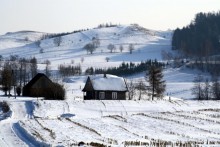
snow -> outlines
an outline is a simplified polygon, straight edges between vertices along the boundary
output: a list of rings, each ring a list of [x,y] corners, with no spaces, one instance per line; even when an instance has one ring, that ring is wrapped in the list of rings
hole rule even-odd
[[[91,82],[93,86],[94,90],[109,91],[126,91],[128,90],[124,79],[121,77],[116,76],[107,74],[106,74],[105,78],[103,74],[100,75],[96,75],[90,76],[89,77],[91,80]]]
[[[68,146],[72,145],[75,146],[80,142],[90,143],[95,142],[113,146],[124,146],[124,144],[133,141],[140,141],[143,143],[152,143],[158,140],[176,143],[181,141],[182,143],[187,142],[196,142],[201,146],[208,146],[205,142],[213,142],[217,146],[219,145],[220,131],[218,112],[220,111],[220,106],[218,101],[197,101],[176,99],[172,97],[171,101],[167,100],[147,101],[97,101],[93,100],[87,101],[73,101],[75,100],[58,101],[36,100],[27,98],[27,100],[19,99],[9,99],[8,102],[11,106],[13,115],[10,118],[0,121],[1,128],[0,133],[0,145],[6,146],[37,146],[41,145],[48,146]]]
[[[82,101],[82,90],[88,76],[75,76],[58,79],[63,83],[67,93],[65,101],[48,101],[41,99],[22,97],[17,98],[1,96],[0,101],[6,101],[10,107],[10,113],[3,114],[0,107],[0,146],[6,147],[25,146],[77,146],[79,142],[89,143],[94,142],[104,144],[110,146],[128,146],[128,142],[140,142],[148,144],[166,141],[172,146],[172,143],[186,142],[196,146],[193,142],[195,142],[200,146],[220,146],[220,121],[219,116],[220,108],[219,101],[204,101],[188,100],[193,98],[191,91],[195,75],[201,72],[195,70],[189,69],[184,66],[179,68],[173,68],[169,67],[164,70],[164,78],[167,84],[166,95],[163,100],[150,101],[143,95],[142,100],[110,101]],[[171,43],[172,31],[163,32],[145,29],[136,25],[122,25],[116,27],[93,29],[77,33],[62,36],[63,41],[59,47],[55,46],[52,39],[46,39],[41,41],[40,47],[35,44],[35,40],[37,40],[45,33],[29,31],[25,31],[10,33],[0,36],[0,49],[2,57],[8,57],[11,55],[17,55],[28,58],[35,56],[38,60],[38,66],[40,71],[44,70],[45,66],[43,62],[47,59],[51,61],[51,69],[56,71],[59,64],[72,65],[81,65],[84,72],[87,67],[100,68],[105,68],[118,66],[123,62],[131,62],[138,63],[150,59],[156,59],[163,62],[161,51],[165,51],[175,53],[171,48]],[[102,75],[91,77],[97,79],[96,88],[109,89],[113,87],[115,91],[126,87],[122,82],[125,79],[109,75],[104,79]],[[83,46],[91,41],[93,37],[99,37],[101,44],[92,55],[86,53]],[[144,81],[145,72],[125,77],[126,81],[134,81],[135,84],[140,81]],[[117,49],[114,53],[110,53],[106,46],[111,43],[114,44]],[[108,80],[114,83],[111,85],[99,86],[104,80]],[[132,54],[129,53],[128,46],[133,42],[135,49]],[[121,44],[124,48],[122,54],[118,49]],[[109,62],[105,61],[106,56],[110,58]],[[201,73],[206,77],[211,77],[207,74]],[[42,48],[44,53],[39,53]],[[82,63],[82,57],[85,59]],[[24,39],[28,37],[28,41]],[[117,84],[120,80],[121,84]],[[0,95],[4,95],[1,91]]]

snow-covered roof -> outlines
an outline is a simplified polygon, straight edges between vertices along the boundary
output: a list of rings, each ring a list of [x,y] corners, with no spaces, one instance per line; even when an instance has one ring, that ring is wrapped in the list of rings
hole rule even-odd
[[[106,74],[106,76],[102,75],[104,74],[98,74],[100,75],[96,75],[90,76],[90,79],[93,86],[94,90],[113,91],[127,91],[127,87],[125,82],[124,79],[124,78],[113,75]]]

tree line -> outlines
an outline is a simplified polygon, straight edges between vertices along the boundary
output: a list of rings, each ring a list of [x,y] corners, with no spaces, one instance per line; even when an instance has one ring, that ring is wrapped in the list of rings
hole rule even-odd
[[[22,88],[33,78],[35,77],[38,72],[38,68],[37,64],[38,64],[37,60],[35,57],[29,58],[31,59],[21,58],[16,55],[11,55],[8,59],[4,59],[1,55],[0,58],[0,82],[1,86],[0,88],[5,94],[9,96],[13,94],[11,94],[12,87],[16,93],[15,95],[16,95],[20,96],[22,92]],[[50,87],[45,98],[46,99],[58,99],[63,100],[65,97],[65,90],[63,86],[57,83],[53,82],[53,86]],[[45,60],[44,62],[46,66],[45,67],[44,74],[45,72],[46,76],[50,77],[50,71],[51,73],[50,66],[50,62],[49,60]]]
[[[60,64],[58,68],[58,70],[61,76],[64,77],[77,75],[81,75],[82,71],[81,66],[79,65],[74,66],[70,65],[66,65]]]
[[[1,60],[1,72],[0,70],[1,75],[1,79],[0,79],[2,87],[1,88],[5,93],[5,95],[10,95],[12,86],[17,86],[17,89],[16,89],[19,94],[21,93],[21,87],[23,86],[32,78],[37,74],[37,59],[34,57],[29,59],[21,58],[20,58],[16,55],[11,55],[9,59],[10,60],[4,60],[6,61]]]
[[[195,19],[188,26],[184,27],[181,29],[177,28],[174,32],[172,40],[172,46],[173,50],[178,50],[182,52],[187,56],[198,57],[206,57],[211,55],[215,55],[220,53],[220,12],[216,12],[218,13],[200,13],[196,14]]]
[[[88,75],[98,74],[102,74],[106,73],[115,75],[120,76],[122,76],[129,75],[146,71],[152,66],[159,67],[165,67],[165,64],[161,62],[159,62],[155,59],[156,60],[151,60],[151,59],[144,62],[143,61],[140,63],[136,64],[132,62],[128,63],[126,63],[124,62],[117,67],[110,67],[106,69],[104,68],[96,68],[90,67],[85,70],[85,74]]]
[[[220,100],[220,86],[219,77],[217,75],[213,75],[210,80],[207,78],[205,78],[200,74],[194,78],[194,85],[192,89],[192,93],[198,101],[199,100]]]
[[[138,96],[138,100],[145,99],[144,96],[144,95],[149,97],[147,98],[153,100],[156,98],[162,99],[164,95],[164,93],[166,89],[166,83],[164,79],[163,78],[163,69],[164,68],[153,65],[152,64],[146,72],[144,77],[145,81],[140,80],[140,81],[135,82],[132,80],[131,79],[128,83],[127,81],[127,86],[129,90],[128,95],[130,100],[136,99]]]

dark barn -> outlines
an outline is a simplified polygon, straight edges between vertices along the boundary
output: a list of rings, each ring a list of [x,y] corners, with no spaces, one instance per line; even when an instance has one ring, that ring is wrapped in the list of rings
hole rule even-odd
[[[44,74],[42,73],[38,73],[30,82],[23,87],[23,96],[38,97],[45,97],[47,95],[47,91],[50,90],[51,86],[53,86],[53,82]]]
[[[126,100],[126,93],[128,90],[126,83],[124,79],[124,78],[119,77],[111,75],[107,75],[103,74],[105,75],[97,75],[89,76],[86,82],[85,86],[82,91],[84,92],[84,100]]]

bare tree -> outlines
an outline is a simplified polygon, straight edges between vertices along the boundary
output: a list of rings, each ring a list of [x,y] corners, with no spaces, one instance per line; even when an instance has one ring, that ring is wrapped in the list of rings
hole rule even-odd
[[[10,94],[10,92],[12,84],[12,70],[10,66],[9,62],[6,62],[1,73],[1,76],[2,80],[1,78],[2,89],[5,93],[6,96],[7,94],[8,90],[9,92],[9,96]]]
[[[60,36],[56,37],[53,39],[53,41],[56,46],[60,46],[62,42],[62,37]]]
[[[111,44],[110,43],[107,47],[107,49],[111,50],[110,51],[110,53],[114,52],[112,51],[115,50],[115,45]]]
[[[204,79],[202,75],[200,74],[195,77],[193,83],[194,81],[194,87],[192,89],[192,94],[195,95],[196,99],[201,100],[203,99],[203,91],[202,93],[203,87],[203,83]]]
[[[92,42],[95,48],[98,48],[100,45],[100,39],[97,37],[93,37],[92,40]]]
[[[43,54],[41,53],[44,53],[44,49],[42,47],[39,52],[39,53]]]
[[[139,98],[140,101],[142,98],[142,93],[143,95],[146,90],[146,88],[144,87],[146,87],[143,81],[142,80],[138,82],[135,88],[138,90]]]
[[[211,91],[210,85],[211,86],[209,81],[210,80],[206,79],[204,84],[204,88],[202,90],[203,95],[202,96],[204,100],[209,100],[210,98],[210,92],[211,94],[210,90]]]
[[[84,61],[84,57],[81,57],[81,63],[85,62]]]
[[[129,49],[128,47],[130,54],[132,54],[134,49],[134,45],[133,44],[129,44]]]
[[[212,77],[212,84],[211,89],[212,95],[215,100],[220,100],[220,83],[218,78],[216,75]]]
[[[72,64],[74,64],[74,60],[72,58],[71,63]]]
[[[51,74],[50,69],[51,71],[50,66],[51,62],[48,60],[46,60],[45,63],[46,64],[45,71],[45,75],[49,77],[51,76]]]
[[[26,36],[24,40],[27,41],[29,41],[29,38]]]
[[[124,48],[123,45],[120,45],[119,49],[121,53],[122,51],[123,53]]]
[[[20,87],[22,86],[22,81],[24,86],[26,83],[28,72],[28,62],[27,64],[28,61],[24,58],[20,58],[19,61],[18,65],[19,63],[19,81],[20,85],[19,83]]]
[[[129,99],[129,100],[133,100],[135,95],[136,95],[135,88],[135,83],[134,85],[133,80],[130,80],[129,84],[127,81],[128,85],[128,87],[129,93],[128,91]]]
[[[89,43],[87,44],[82,48],[86,49],[87,53],[88,55],[88,53],[93,54],[94,50],[95,52],[95,47],[93,43]]]
[[[30,64],[31,64],[30,68],[31,72],[31,77],[33,78],[37,73],[37,60],[34,56],[31,60],[30,58]]]
[[[110,58],[108,57],[105,58],[106,62],[109,62]]]
[[[35,42],[36,46],[39,47],[40,47],[41,43],[41,41],[39,40]]]

